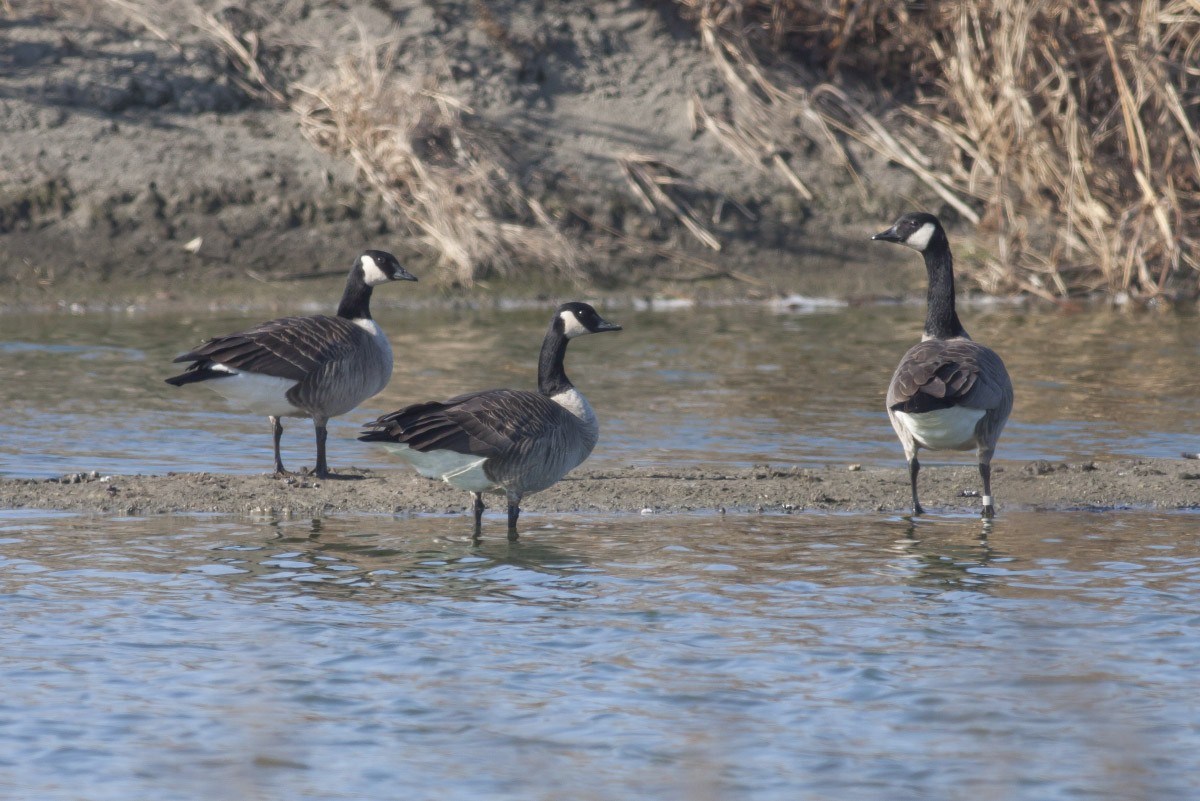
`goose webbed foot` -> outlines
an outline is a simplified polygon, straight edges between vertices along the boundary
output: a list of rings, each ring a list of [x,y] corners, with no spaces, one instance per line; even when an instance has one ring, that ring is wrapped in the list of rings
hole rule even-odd
[[[995,515],[995,509],[989,495],[983,495],[977,490],[963,490],[959,492],[958,497],[965,498],[983,498],[984,502],[982,509],[982,518],[993,518]]]
[[[318,479],[331,480],[361,480],[367,477],[360,473],[340,472],[331,468],[327,468],[324,473],[315,471],[311,474]]]
[[[311,468],[307,466],[303,466],[295,473],[291,473],[288,475],[295,475],[308,478],[327,478],[331,477],[331,472],[327,467],[323,469],[318,467],[316,468]]]

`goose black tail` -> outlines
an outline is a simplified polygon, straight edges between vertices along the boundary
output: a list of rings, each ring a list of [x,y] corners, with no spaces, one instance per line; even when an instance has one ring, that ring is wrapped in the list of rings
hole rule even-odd
[[[357,437],[358,441],[369,442],[395,442],[395,437],[389,433],[387,429],[372,430],[364,431]]]
[[[221,371],[217,371],[207,367],[199,367],[188,370],[181,374],[165,379],[165,382],[174,386],[183,386],[187,384],[231,376],[232,373]]]

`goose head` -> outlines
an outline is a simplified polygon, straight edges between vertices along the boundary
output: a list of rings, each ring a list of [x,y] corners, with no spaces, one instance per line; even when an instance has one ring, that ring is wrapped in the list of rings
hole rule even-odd
[[[569,302],[561,305],[557,310],[553,326],[569,339],[582,335],[622,330],[621,326],[603,319],[590,304],[579,302]]]
[[[900,244],[923,253],[933,244],[947,245],[947,241],[945,233],[938,219],[934,215],[923,212],[912,212],[903,215],[888,229],[872,236],[870,239]]]
[[[397,259],[390,253],[379,250],[367,250],[358,257],[355,267],[361,271],[364,283],[372,287],[391,281],[417,281],[418,279],[403,268]]]

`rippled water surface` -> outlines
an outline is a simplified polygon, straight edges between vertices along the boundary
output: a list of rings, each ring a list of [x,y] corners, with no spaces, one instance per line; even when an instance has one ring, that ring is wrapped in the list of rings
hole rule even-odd
[[[697,463],[815,465],[834,463],[900,464],[902,456],[883,411],[883,396],[895,363],[920,334],[924,311],[920,306],[870,307],[803,314],[775,313],[760,305],[665,312],[612,310],[625,332],[576,340],[568,355],[568,372],[594,404],[601,419],[601,441],[589,464],[603,466]],[[265,317],[258,311],[168,318],[149,314],[0,316],[0,474],[41,477],[88,470],[122,473],[207,470],[258,472],[271,468],[270,435],[266,420],[240,413],[204,387],[172,388],[162,381],[177,370],[171,358],[206,337],[241,329]],[[1018,401],[996,459],[1091,459],[1117,455],[1178,456],[1181,449],[1200,450],[1200,322],[1194,316],[1034,311],[1004,307],[964,309],[968,329],[1002,354],[1013,376]],[[331,465],[387,466],[386,453],[354,441],[361,424],[405,404],[493,386],[534,387],[538,349],[549,315],[543,311],[411,311],[384,308],[377,315],[396,351],[396,369],[389,388],[330,427]],[[286,465],[313,464],[312,424],[292,419],[284,438]],[[954,455],[934,454],[925,463],[959,459]]]
[[[98,518],[0,511],[0,798],[107,801],[194,799],[766,799],[827,801],[921,799],[1187,799],[1200,798],[1200,518],[1193,514],[1008,513],[988,531],[974,518],[932,517],[915,526],[889,516],[531,516],[520,543],[466,541],[461,518],[345,517],[307,521],[220,517]],[[596,406],[603,427],[592,465],[901,463],[881,405],[893,364],[919,335],[922,309],[902,306],[791,314],[754,307],[609,313],[626,331],[573,343],[567,369]],[[181,391],[163,384],[173,356],[204,337],[248,326],[263,314],[149,315],[0,316],[0,474],[45,477],[66,472],[265,471],[271,464],[268,426],[197,386]],[[997,460],[1173,456],[1200,447],[1200,348],[1195,317],[1037,312],[971,308],[967,326],[1006,358],[1019,396]],[[532,387],[545,312],[383,310],[377,317],[391,334],[398,365],[390,388],[330,428],[332,465],[388,466],[386,455],[353,441],[361,423],[405,403],[490,386]],[[312,464],[311,424],[293,420],[284,439],[288,465]]]
[[[460,519],[367,517],[298,522],[191,517],[110,520],[16,512],[0,516],[0,684],[0,797],[19,799],[631,799],[1194,799],[1200,797],[1200,708],[1196,676],[1200,645],[1200,547],[1195,514],[1022,514],[1007,515],[986,532],[976,519],[941,517],[918,523],[878,516],[544,518],[518,542],[465,540]]]

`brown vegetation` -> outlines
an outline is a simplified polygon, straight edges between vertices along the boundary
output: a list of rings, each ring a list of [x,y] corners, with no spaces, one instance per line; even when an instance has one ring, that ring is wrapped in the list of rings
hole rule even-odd
[[[1109,2],[1065,0],[965,0],[959,3],[905,4],[874,0],[676,0],[691,13],[734,98],[727,120],[703,112],[704,123],[735,151],[773,170],[786,167],[780,156],[796,135],[796,122],[806,120],[828,147],[851,168],[835,133],[855,138],[918,175],[951,208],[995,238],[984,268],[972,275],[987,291],[1025,291],[1052,298],[1093,291],[1195,295],[1200,289],[1200,111],[1196,102],[1200,70],[1200,3],[1190,0]],[[892,95],[890,107],[878,110],[854,99],[844,87],[869,85]],[[924,152],[919,142],[937,141],[937,152]]]
[[[1147,297],[1200,295],[1200,2],[1194,0],[966,0],[962,2],[896,3],[883,0],[675,0],[694,24],[727,90],[723,99],[690,97],[691,120],[743,160],[795,191],[804,203],[829,207],[847,200],[807,181],[801,154],[842,164],[867,200],[875,189],[857,167],[848,143],[855,140],[911,172],[930,189],[921,202],[977,226],[982,258],[964,259],[963,272],[988,292],[1025,292],[1052,299],[1098,291]],[[575,277],[582,253],[592,252],[525,191],[502,131],[486,128],[432,65],[422,74],[395,70],[387,45],[367,43],[315,85],[288,84],[263,67],[255,34],[190,2],[193,24],[225,51],[249,91],[299,112],[306,135],[316,144],[351,160],[365,180],[463,283],[526,262]],[[616,157],[629,189],[645,211],[685,227],[693,239],[716,251],[722,244],[687,197],[700,186],[654,154]],[[633,252],[658,250],[570,210],[594,234]],[[482,30],[499,50],[514,46],[485,3],[473,3]],[[146,0],[106,0],[162,37]]]
[[[534,263],[574,277],[577,263],[574,245],[562,235],[538,201],[525,194],[513,178],[517,166],[509,162],[498,135],[478,125],[465,105],[439,88],[437,76],[412,77],[394,72],[390,46],[362,43],[359,56],[341,61],[334,75],[318,87],[297,86],[293,107],[301,114],[304,133],[319,146],[349,157],[364,178],[453,270],[457,280],[468,285],[487,272],[507,273],[515,263]]]
[[[242,89],[267,103],[289,108],[299,115],[302,131],[313,144],[351,162],[361,177],[395,213],[398,222],[435,254],[451,280],[467,285],[488,274],[510,274],[517,264],[536,264],[544,274],[555,273],[574,281],[580,276],[577,245],[564,235],[539,202],[524,192],[516,178],[521,166],[508,156],[504,132],[486,128],[463,101],[443,88],[433,65],[426,75],[407,74],[394,69],[395,45],[386,41],[372,41],[360,30],[357,54],[340,59],[318,84],[293,83],[272,76],[264,65],[260,39],[236,10],[216,14],[189,0],[181,6],[186,23],[173,17],[174,28],[196,28],[224,52]],[[144,0],[105,0],[112,7],[173,45],[178,34],[155,23],[153,7]]]

